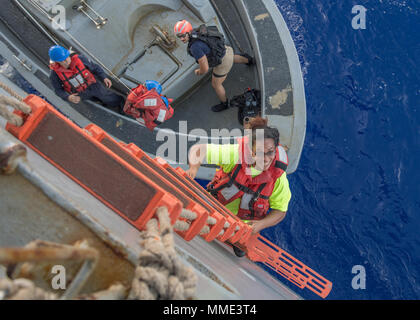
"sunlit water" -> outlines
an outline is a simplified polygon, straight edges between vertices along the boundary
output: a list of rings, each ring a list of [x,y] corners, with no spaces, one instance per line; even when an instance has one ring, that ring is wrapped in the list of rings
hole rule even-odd
[[[286,21],[296,45],[304,76],[307,110],[307,124],[306,139],[300,164],[297,171],[289,177],[293,196],[286,219],[276,227],[263,231],[263,234],[331,281],[334,287],[328,299],[420,299],[420,168],[419,74],[419,57],[420,3],[416,1],[304,1],[276,0],[279,9]],[[352,8],[355,4],[366,7],[366,30],[352,29]],[[362,265],[366,271],[366,288],[357,290],[352,288],[352,267]],[[308,300],[316,298],[311,292],[298,290]]]

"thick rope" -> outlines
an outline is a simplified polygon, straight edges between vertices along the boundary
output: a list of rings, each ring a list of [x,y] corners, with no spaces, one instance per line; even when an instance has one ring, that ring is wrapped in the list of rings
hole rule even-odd
[[[197,214],[191,211],[184,209],[183,208],[181,215],[180,214],[181,217],[186,219],[188,221],[182,220],[177,220],[174,225],[173,227],[175,230],[185,232],[183,231],[188,231],[191,225],[191,222],[197,218]],[[204,235],[210,233],[211,229],[211,226],[215,225],[217,221],[216,219],[212,217],[208,217],[206,223],[206,224],[202,229],[199,234]],[[223,236],[226,228],[227,230],[230,226],[230,222],[226,222],[224,225],[223,229],[219,232],[218,237]],[[236,235],[236,233],[240,230],[240,226],[236,226],[235,230],[229,238],[231,238]]]
[[[23,119],[19,116],[13,113],[9,108],[12,108],[16,110],[19,110],[25,113],[25,114],[29,114],[31,112],[31,108],[23,102],[16,100],[16,98],[9,97],[4,95],[0,95],[0,116],[4,118],[7,121],[16,126],[21,126],[23,123]]]
[[[0,88],[7,92],[8,93],[12,96],[19,101],[23,101],[24,98],[22,97],[8,86],[4,83],[0,81]],[[25,96],[27,95],[25,92]]]
[[[197,278],[192,268],[184,266],[175,252],[173,233],[168,211],[165,207],[157,208],[157,219],[153,218],[146,224],[146,231],[141,232],[141,244],[144,248],[139,257],[139,262],[128,299],[150,300],[176,300],[191,299],[194,295]]]
[[[186,219],[186,221],[184,220],[177,220],[174,225],[173,228],[176,230],[181,231],[185,231],[189,230],[192,221],[193,221],[197,218],[197,214],[195,212],[185,209],[183,209],[180,215],[180,217]]]
[[[200,232],[200,235],[202,235],[210,233],[210,225],[215,225],[217,221],[216,219],[212,217],[208,217],[207,220],[207,225],[204,226]]]
[[[42,289],[36,287],[33,282],[27,279],[20,278],[18,279],[12,280],[8,278],[2,278],[0,281],[0,300],[54,300],[58,298],[54,293],[47,292]]]
[[[191,225],[191,222],[197,218],[197,214],[189,210],[183,209],[181,214],[180,216],[188,221],[182,220],[177,220],[174,225],[173,228],[178,231],[188,231]],[[216,224],[217,220],[216,219],[212,217],[208,217],[206,223],[207,223],[202,229],[199,234],[204,235],[210,233],[211,227],[211,226]],[[223,230],[230,227],[230,225],[227,221],[224,226],[224,229],[222,229],[218,235],[218,236],[222,236],[223,235],[225,231]],[[239,230],[239,227],[237,227],[237,230]]]
[[[0,117],[3,117],[6,121],[15,126],[16,126],[20,127],[23,123],[23,119],[19,116],[8,110],[7,106],[5,105],[0,104]]]
[[[156,218],[150,220],[146,226],[146,231],[141,232],[140,243],[144,248],[139,257],[139,261],[132,284],[128,299],[139,300],[177,300],[192,299],[195,292],[197,277],[192,268],[185,266],[179,258],[175,250],[172,228],[168,210],[164,207],[157,209]],[[0,300],[45,300],[60,299],[56,294],[37,288],[33,282],[27,279],[10,279],[6,276],[2,279],[0,274]],[[115,285],[104,291],[75,297],[77,299],[124,299],[126,295],[126,288],[121,285]],[[181,215],[185,218],[193,218],[198,216],[193,212],[187,210]],[[7,263],[11,259],[8,254],[10,250],[4,248],[3,259]],[[25,251],[25,255],[15,261],[23,262],[32,257]],[[25,247],[30,249],[44,243],[35,241]],[[52,257],[45,255],[46,260]],[[38,259],[43,260],[43,256]]]

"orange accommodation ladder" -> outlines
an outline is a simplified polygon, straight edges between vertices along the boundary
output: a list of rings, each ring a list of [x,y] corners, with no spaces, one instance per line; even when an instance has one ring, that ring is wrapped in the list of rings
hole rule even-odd
[[[84,128],[91,136],[108,149],[126,162],[138,171],[146,176],[155,183],[160,186],[166,191],[178,198],[182,202],[183,208],[190,211],[189,213],[183,212],[174,227],[175,231],[186,240],[189,241],[201,232],[206,225],[209,215],[213,215],[212,211],[202,206],[196,202],[189,195],[189,191],[182,185],[178,185],[161,167],[153,165],[151,166],[147,164],[139,157],[137,157],[120,143],[114,139],[99,127],[93,124],[90,124]],[[138,151],[143,153],[140,148],[136,147]],[[183,230],[177,230],[178,227]]]
[[[19,111],[13,111],[25,121],[18,127],[8,123],[5,128],[16,137],[40,155],[131,224],[140,229],[144,229],[145,225],[154,215],[158,207],[164,206],[169,210],[172,225],[178,220],[182,210],[182,203],[177,198],[120,158],[79,127],[58,112],[49,104],[38,96],[28,95],[23,101],[33,110],[28,116]]]

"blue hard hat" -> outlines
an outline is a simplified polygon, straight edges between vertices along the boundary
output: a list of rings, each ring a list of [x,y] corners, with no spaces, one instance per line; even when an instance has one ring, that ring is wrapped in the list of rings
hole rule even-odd
[[[146,80],[145,84],[147,89],[150,90],[154,88],[155,88],[157,93],[160,94],[161,94],[162,90],[160,83],[154,80]]]
[[[165,104],[168,109],[169,107],[169,103],[168,99],[164,96],[161,97]]]
[[[56,46],[52,46],[49,50],[49,56],[52,61],[56,62],[60,62],[65,60],[69,57],[70,53],[70,51],[65,48],[61,46],[55,45]]]

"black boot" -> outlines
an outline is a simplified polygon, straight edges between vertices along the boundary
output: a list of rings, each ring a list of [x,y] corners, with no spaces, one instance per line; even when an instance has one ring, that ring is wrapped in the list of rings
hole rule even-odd
[[[248,59],[248,63],[246,63],[247,66],[251,66],[255,64],[255,58],[252,57],[246,53],[242,53],[244,54],[240,54],[241,56],[246,58]]]
[[[226,102],[222,102],[218,104],[211,107],[211,110],[214,112],[220,112],[225,110],[229,108],[229,100],[226,100]]]
[[[124,106],[121,107],[121,105],[118,109],[118,113],[121,115],[127,115],[124,111]]]
[[[233,246],[233,248],[234,252],[237,257],[241,257],[245,256],[246,252],[242,250],[235,246]]]

